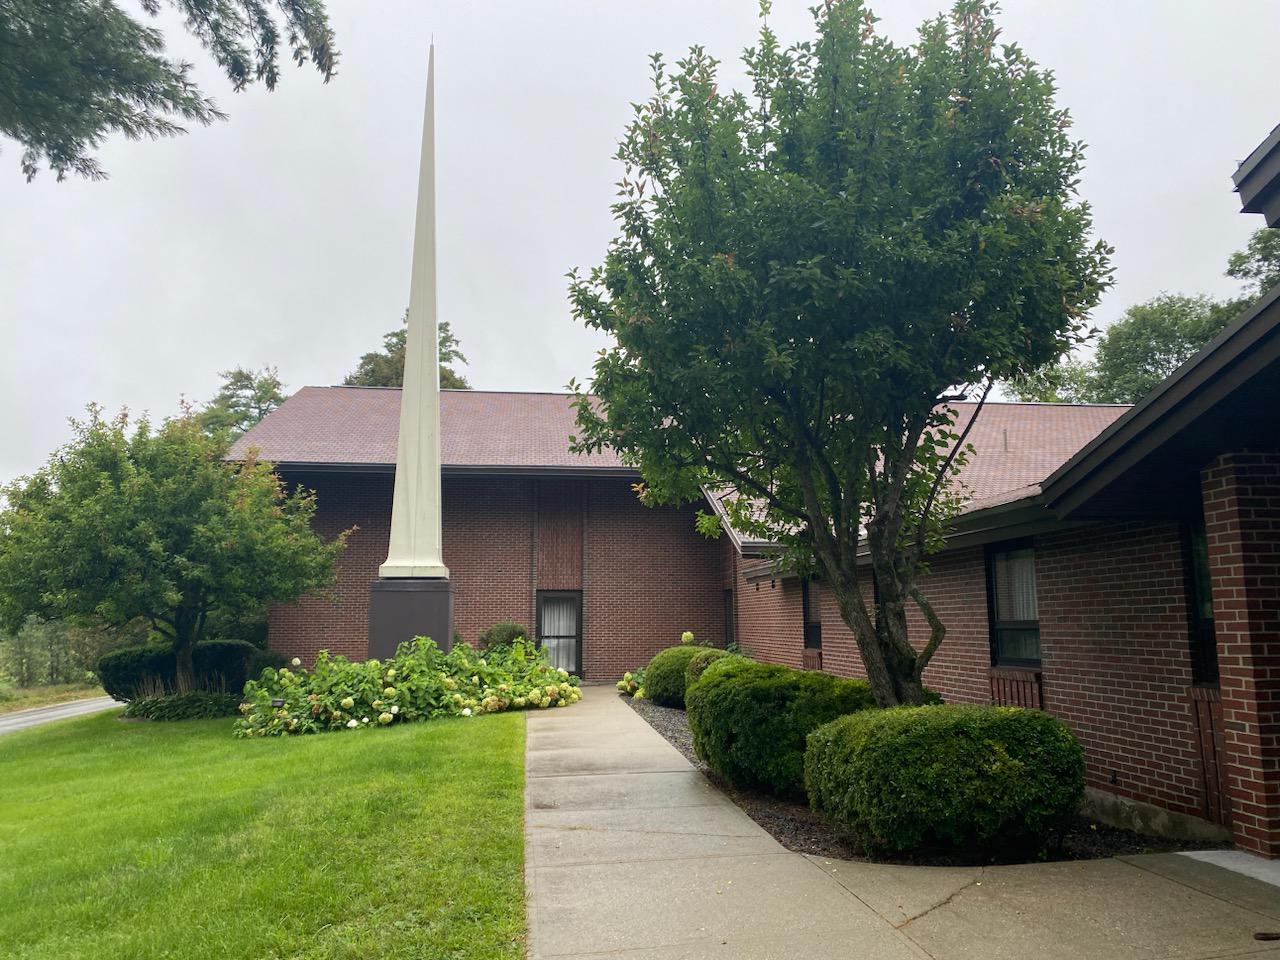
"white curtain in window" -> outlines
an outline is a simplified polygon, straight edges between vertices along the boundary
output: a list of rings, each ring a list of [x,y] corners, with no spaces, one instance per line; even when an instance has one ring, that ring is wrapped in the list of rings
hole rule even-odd
[[[572,672],[576,667],[577,617],[577,600],[572,597],[543,597],[542,602],[541,620],[542,630],[541,642],[553,666]]]
[[[994,559],[994,566],[997,618],[1000,622],[1017,621],[1038,621],[1035,575],[1034,549],[1026,548],[997,554]]]

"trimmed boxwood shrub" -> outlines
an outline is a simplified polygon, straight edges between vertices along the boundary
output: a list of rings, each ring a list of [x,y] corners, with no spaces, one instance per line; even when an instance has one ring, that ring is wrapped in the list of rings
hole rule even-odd
[[[97,672],[105,691],[117,700],[129,701],[140,693],[149,694],[161,689],[172,693],[176,685],[176,663],[171,649],[166,646],[153,644],[143,646],[122,648],[108,653],[99,660]],[[261,650],[246,641],[226,639],[201,642],[194,647],[193,656],[196,688],[239,693],[248,679],[258,677],[264,667],[283,665],[283,658],[273,652]]]
[[[819,726],[843,715],[866,709],[874,704],[869,684],[862,680],[843,679],[817,671],[803,671],[776,664],[754,662],[741,656],[729,656],[711,663],[687,693],[688,717],[697,756],[734,786],[759,788],[784,796],[800,796],[804,788],[804,754],[807,735]]]
[[[1083,750],[1064,723],[1042,711],[1011,707],[953,705],[866,711],[825,725],[810,735],[805,761],[805,780],[812,808],[853,830],[871,852],[904,853],[923,849],[956,851],[971,856],[1031,854],[1058,838],[1080,808],[1084,786]]]
[[[728,651],[716,648],[703,648],[690,659],[686,669],[686,694],[689,686],[696,682],[711,663],[717,660],[731,655]]]
[[[161,721],[216,718],[238,714],[241,697],[237,694],[196,690],[185,693],[136,698],[128,703],[123,712],[124,717]]]
[[[659,706],[685,708],[686,671],[692,658],[708,649],[697,645],[684,644],[662,650],[653,657],[645,669],[644,696]]]

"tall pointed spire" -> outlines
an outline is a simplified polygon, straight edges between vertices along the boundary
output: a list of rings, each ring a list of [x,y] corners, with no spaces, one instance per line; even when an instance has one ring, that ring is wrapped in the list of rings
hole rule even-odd
[[[378,573],[385,578],[407,577],[448,578],[442,557],[436,249],[434,129],[434,44],[430,48],[419,176],[398,445],[389,552]]]
[[[428,636],[446,651],[452,643],[452,589],[442,550],[436,252],[434,128],[434,43],[430,46],[405,351],[405,360],[388,556],[371,585],[369,616],[369,656],[383,658],[393,655],[400,644],[417,636]]]

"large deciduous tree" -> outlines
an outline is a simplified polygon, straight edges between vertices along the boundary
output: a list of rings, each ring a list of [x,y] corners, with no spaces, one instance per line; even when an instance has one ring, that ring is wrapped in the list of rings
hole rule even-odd
[[[613,447],[644,473],[643,497],[651,503],[692,502],[707,488],[722,496],[731,522],[746,533],[778,543],[781,564],[827,580],[857,644],[878,704],[920,703],[923,671],[946,632],[916,581],[963,491],[949,485],[965,450],[965,429],[947,403],[961,397],[984,398],[994,381],[1026,374],[1057,359],[1076,341],[1109,276],[1108,247],[1091,239],[1091,213],[1076,193],[1083,147],[1071,138],[1068,112],[1056,105],[1053,79],[1013,45],[1001,44],[991,3],[965,0],[921,27],[914,46],[898,46],[877,31],[874,17],[860,0],[829,0],[815,10],[817,38],[783,49],[767,25],[743,58],[753,89],[743,94],[719,86],[716,61],[697,46],[671,72],[654,57],[655,94],[637,107],[617,154],[625,169],[614,211],[620,228],[603,265],[570,285],[575,315],[617,340],[596,361],[591,395],[578,396],[579,448]],[[932,626],[920,650],[907,637],[907,611],[914,603]],[[714,517],[703,513],[700,527],[718,530]]]
[[[166,58],[163,34],[123,10],[112,0],[0,0],[0,132],[22,145],[21,167],[29,181],[46,164],[61,181],[70,172],[95,180],[106,175],[92,154],[108,134],[120,133],[131,139],[168,137],[183,132],[180,120],[206,124],[224,116],[191,80],[191,63]],[[143,12],[154,18],[164,6],[171,6],[183,17],[187,29],[210,53],[237,91],[258,80],[273,91],[278,81],[282,45],[299,65],[312,61],[326,82],[335,74],[337,55],[323,0],[170,0],[139,0]]]
[[[236,464],[225,461],[226,439],[204,433],[194,415],[170,420],[155,428],[144,419],[132,426],[125,414],[106,420],[93,406],[85,422],[73,422],[74,438],[33,475],[4,490],[7,506],[0,514],[0,630],[17,631],[31,615],[54,619],[93,618],[117,627],[142,619],[173,647],[180,684],[191,685],[193,645],[205,638],[210,618],[250,617],[272,601],[288,601],[331,582],[345,534],[326,544],[309,527],[316,501],[308,491],[288,491],[268,464],[251,459]]]
[[[400,327],[383,335],[383,349],[362,355],[355,370],[345,378],[344,384],[355,386],[402,387],[407,332],[404,325],[407,321],[407,309]],[[466,364],[467,360],[461,351],[459,339],[453,334],[449,320],[440,320],[438,326],[439,386],[445,389],[471,389],[468,381],[450,366],[458,362]]]

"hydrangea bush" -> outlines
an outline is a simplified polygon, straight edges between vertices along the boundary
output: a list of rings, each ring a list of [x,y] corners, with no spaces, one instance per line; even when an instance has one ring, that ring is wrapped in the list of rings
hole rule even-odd
[[[248,681],[234,733],[239,737],[275,736],[380,726],[451,716],[466,716],[510,710],[564,707],[580,699],[579,679],[550,665],[544,653],[521,638],[511,644],[481,652],[460,643],[444,654],[428,637],[403,643],[391,659],[356,662],[321,651],[311,671],[286,668],[264,670],[259,680]]]
[[[617,689],[622,693],[637,699],[644,699],[645,667],[639,667],[634,670],[625,672],[616,685]]]

